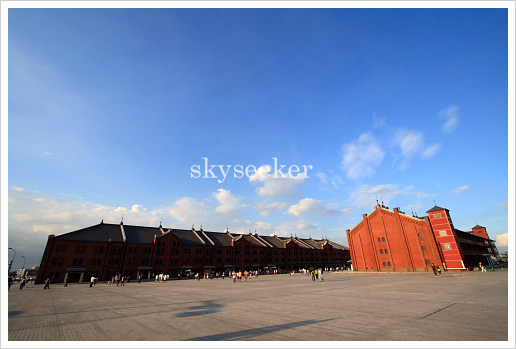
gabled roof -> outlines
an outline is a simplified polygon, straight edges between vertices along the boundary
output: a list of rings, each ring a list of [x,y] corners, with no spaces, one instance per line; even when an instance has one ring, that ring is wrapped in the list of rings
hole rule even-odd
[[[60,240],[70,240],[91,241],[108,242],[110,239],[115,242],[123,242],[122,234],[121,232],[120,225],[116,224],[108,224],[100,223],[100,224],[85,228],[61,235],[55,237],[55,239]]]
[[[138,226],[124,225],[124,230],[127,240],[127,242],[132,243],[153,243],[155,234],[157,237],[162,235],[160,228]]]
[[[484,228],[485,230],[485,227],[481,226],[477,224],[478,225],[476,225],[471,229]]]
[[[212,240],[216,247],[217,246],[223,246],[228,247],[232,246],[232,238],[226,233],[221,233],[204,231],[205,234]]]
[[[265,247],[260,243],[251,235],[243,235],[243,238],[247,241],[254,247]]]
[[[170,232],[171,232],[177,236],[178,238],[183,239],[183,244],[187,245],[204,246],[204,245],[194,233],[190,230],[171,229]]]
[[[316,249],[320,249],[322,248],[320,243],[315,240],[311,238],[307,239],[302,239],[303,241]]]
[[[281,239],[275,236],[262,236],[263,239],[272,245],[276,248],[284,248],[284,241]]]
[[[437,206],[434,206],[434,207],[427,211],[427,213],[430,212],[445,210],[446,210],[448,209]]]

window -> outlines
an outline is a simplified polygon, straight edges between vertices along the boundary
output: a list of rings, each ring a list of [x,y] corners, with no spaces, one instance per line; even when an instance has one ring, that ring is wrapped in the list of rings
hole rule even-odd
[[[435,213],[434,218],[442,218],[442,215],[440,214],[436,214]]]
[[[423,235],[420,231],[418,234],[418,237],[421,239],[423,239]]]
[[[431,265],[431,261],[428,259],[427,258],[426,263],[427,265]]]
[[[386,266],[387,265],[385,261],[383,262],[383,266]]]
[[[86,246],[82,246],[81,249],[81,253],[85,253],[86,251]]]
[[[388,266],[391,266],[391,262],[389,260],[387,263]]]
[[[66,252],[67,246],[65,245],[63,245],[61,249],[62,252]]]
[[[448,234],[446,230],[439,230],[438,233],[439,231],[439,236],[448,236]]]
[[[58,265],[62,265],[63,263],[63,258],[60,258],[58,262]]]
[[[83,261],[83,259],[81,258],[79,258],[78,263],[78,265],[82,265]]]
[[[381,237],[378,237],[378,241],[381,242]]]
[[[382,237],[382,242],[385,242],[386,240],[386,238],[384,237]]]
[[[77,263],[77,258],[73,258],[72,265],[76,265]]]
[[[386,249],[383,251],[387,254],[388,253],[388,249]]]
[[[57,260],[55,257],[52,261],[52,265],[56,265],[57,264]]]
[[[57,245],[56,250],[56,252],[60,252],[61,250],[61,245]]]
[[[443,243],[442,246],[444,250],[452,250],[452,245],[449,243]]]
[[[99,251],[99,253],[102,253],[104,248],[103,246],[100,246]]]
[[[384,250],[382,249],[380,249],[381,254],[384,254]]]
[[[423,252],[427,252],[427,250],[426,246],[422,246],[421,248]]]
[[[81,246],[80,248],[80,246],[76,246],[76,253],[79,253],[80,251]]]

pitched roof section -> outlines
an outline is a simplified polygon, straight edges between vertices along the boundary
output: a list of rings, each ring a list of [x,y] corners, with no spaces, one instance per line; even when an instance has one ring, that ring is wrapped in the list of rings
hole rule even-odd
[[[430,212],[445,210],[446,210],[448,209],[437,206],[434,206],[434,207],[427,211],[427,213]]]
[[[473,229],[482,228],[486,228],[482,226],[481,226],[477,224],[477,225],[472,228]]]
[[[226,247],[231,247],[232,245],[232,238],[226,233],[221,233],[204,231],[205,234],[212,240],[215,245],[215,246]]]
[[[284,248],[284,241],[275,236],[262,236],[263,239],[270,244],[276,248]]]
[[[170,229],[170,233],[171,232],[177,236],[178,238],[183,239],[183,243],[187,245],[201,246],[205,246],[204,245],[196,235],[190,230]]]
[[[70,240],[91,241],[108,242],[110,239],[115,242],[123,242],[121,230],[120,225],[116,224],[107,224],[101,223],[93,226],[77,230],[72,232],[54,237],[59,240]]]
[[[160,228],[136,226],[124,225],[124,230],[127,238],[127,242],[132,243],[153,243],[154,236],[161,236],[162,234]]]

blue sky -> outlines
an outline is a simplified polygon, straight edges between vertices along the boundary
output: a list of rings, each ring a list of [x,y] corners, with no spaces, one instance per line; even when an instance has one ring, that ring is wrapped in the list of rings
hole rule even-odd
[[[506,250],[508,224],[507,10],[499,9],[109,9],[9,9],[9,244],[36,266],[40,261],[47,234],[59,234],[103,221],[119,222],[123,214],[125,224],[156,225],[184,228],[203,225],[206,230],[256,231],[268,234],[326,237],[347,245],[345,229],[354,227],[374,206],[376,194],[391,207],[398,206],[408,214],[414,208],[420,216],[436,203],[450,209],[455,226],[466,231],[477,223],[486,226],[491,237],[498,239],[500,250]],[[271,164],[273,156],[283,165],[313,165],[307,176],[277,181],[228,178],[224,181],[191,177],[191,165],[202,164],[205,156],[211,164],[257,166]]]

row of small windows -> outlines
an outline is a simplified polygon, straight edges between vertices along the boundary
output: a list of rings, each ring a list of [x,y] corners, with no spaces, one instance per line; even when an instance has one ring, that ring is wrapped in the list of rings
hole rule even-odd
[[[386,262],[385,260],[383,263],[383,266],[391,266],[391,262],[389,261]]]
[[[378,237],[378,241],[381,242],[385,242],[386,241],[385,237]]]
[[[389,252],[388,249],[380,249],[380,253],[383,254],[387,254]]]
[[[453,248],[451,244],[449,243],[443,243],[442,246],[444,250],[452,250]]]

